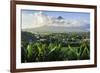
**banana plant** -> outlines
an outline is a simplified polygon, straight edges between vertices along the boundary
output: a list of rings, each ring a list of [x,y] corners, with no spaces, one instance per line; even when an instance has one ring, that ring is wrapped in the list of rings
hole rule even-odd
[[[29,43],[27,46],[26,51],[27,49],[27,55],[26,53],[27,57],[27,61],[31,61],[33,56],[33,47],[32,43]]]

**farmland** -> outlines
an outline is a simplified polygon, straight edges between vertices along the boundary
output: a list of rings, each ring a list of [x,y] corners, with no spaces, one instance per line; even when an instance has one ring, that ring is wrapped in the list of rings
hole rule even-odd
[[[22,63],[33,62],[41,62],[56,61],[63,61],[78,60],[85,60],[90,59],[90,33],[88,32],[76,32],[60,33],[34,33],[22,31],[21,34],[21,61]]]

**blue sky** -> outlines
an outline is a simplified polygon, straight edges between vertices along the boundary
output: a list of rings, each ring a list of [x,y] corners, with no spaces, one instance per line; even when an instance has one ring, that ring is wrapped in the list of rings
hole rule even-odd
[[[85,20],[89,25],[90,21],[90,13],[80,12],[70,12],[58,11],[60,12],[56,11],[42,11],[43,13],[49,16],[52,16],[58,18],[56,17],[61,16],[66,19],[70,20],[74,19],[72,20]],[[40,11],[41,10],[22,10],[22,13],[25,14],[33,14]]]
[[[86,12],[71,12],[57,11],[41,11],[43,13],[48,16],[52,17],[57,18],[60,16],[64,18],[64,20],[66,20],[70,22],[70,26],[69,23],[65,23],[65,24],[60,23],[60,25],[57,24],[59,23],[55,24],[57,23],[51,24],[49,25],[54,26],[60,26],[61,27],[62,26],[67,28],[72,27],[77,29],[81,29],[82,28],[83,29],[90,30],[90,13]],[[40,24],[41,23],[40,20],[38,22],[36,17],[35,19],[34,17],[34,13],[39,13],[40,11],[41,10],[24,10],[20,11],[22,12],[22,28],[29,28],[33,27],[34,28],[43,26],[45,24],[48,26],[49,26],[48,23],[45,22],[48,22],[48,20],[45,20],[44,23]]]

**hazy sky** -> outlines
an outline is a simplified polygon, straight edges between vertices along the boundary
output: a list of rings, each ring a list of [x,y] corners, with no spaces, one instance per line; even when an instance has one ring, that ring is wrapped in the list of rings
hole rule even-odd
[[[90,25],[90,13],[85,12],[87,13],[83,12],[66,12],[62,11],[64,12],[60,11],[59,12],[57,11],[42,11],[42,13],[46,14],[48,16],[55,17],[56,18],[60,16],[61,16],[65,19],[67,20],[78,21],[76,22],[81,21],[86,23],[86,25],[84,25],[89,27]],[[33,24],[33,19],[34,15],[33,17],[34,13],[37,13],[41,11],[39,10],[40,11],[34,10],[23,10],[21,11],[22,15],[22,25],[27,25],[28,26]],[[83,25],[83,23],[80,24]],[[76,25],[77,27],[77,24]],[[35,25],[34,24],[34,26],[35,26]]]
[[[59,12],[57,11],[42,11],[43,13],[49,15],[47,16],[52,16],[58,18],[56,17],[61,16],[66,19],[70,19],[81,20],[86,20],[89,24],[90,18],[90,13],[86,13],[78,12],[66,12],[62,11],[64,12],[60,11]],[[39,10],[22,10],[22,14],[33,14],[37,12],[39,12]]]

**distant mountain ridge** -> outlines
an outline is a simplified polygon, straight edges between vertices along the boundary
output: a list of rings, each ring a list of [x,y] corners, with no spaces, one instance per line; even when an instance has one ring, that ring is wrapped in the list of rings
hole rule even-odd
[[[31,33],[40,32],[38,33],[44,32],[57,33],[61,33],[74,32],[89,32],[89,30],[85,30],[84,28],[77,28],[79,29],[71,27],[70,28],[62,27],[58,27],[54,26],[56,27],[52,26],[54,27],[50,26],[43,26],[41,27],[34,28],[28,29],[24,29],[21,31],[33,32]]]

